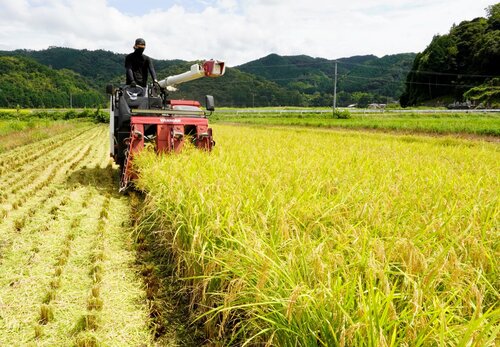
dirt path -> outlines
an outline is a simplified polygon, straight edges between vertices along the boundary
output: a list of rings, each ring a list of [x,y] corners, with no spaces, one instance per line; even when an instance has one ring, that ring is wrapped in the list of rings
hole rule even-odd
[[[119,195],[116,188],[116,170],[111,166],[108,156],[107,127],[90,125],[84,129],[71,130],[45,140],[19,147],[0,155],[0,301],[0,346],[22,346],[26,345],[49,346],[150,346],[155,345],[144,281],[140,273],[130,231],[130,205],[127,197]]]

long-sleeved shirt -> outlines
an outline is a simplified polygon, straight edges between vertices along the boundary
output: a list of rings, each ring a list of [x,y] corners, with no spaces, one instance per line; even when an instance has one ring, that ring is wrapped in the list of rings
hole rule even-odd
[[[147,87],[148,74],[148,70],[152,77],[155,81],[157,79],[155,70],[153,66],[152,61],[148,56],[135,52],[126,56],[125,60],[126,76],[126,84],[131,84],[134,80],[138,86]]]

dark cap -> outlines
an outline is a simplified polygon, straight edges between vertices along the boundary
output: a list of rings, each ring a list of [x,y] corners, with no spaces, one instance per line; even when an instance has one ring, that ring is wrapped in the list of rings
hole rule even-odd
[[[137,38],[135,41],[135,46],[144,46],[146,45],[145,40],[141,38]]]

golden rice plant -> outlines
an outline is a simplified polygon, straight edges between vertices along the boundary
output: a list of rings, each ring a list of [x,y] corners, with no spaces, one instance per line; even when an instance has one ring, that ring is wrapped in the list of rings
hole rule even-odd
[[[318,130],[216,126],[217,145],[212,153],[189,150],[177,155],[161,155],[144,150],[135,162],[140,173],[137,185],[147,193],[141,229],[150,230],[169,258],[191,301],[193,312],[203,324],[210,338],[228,345],[330,346],[429,345],[494,345],[498,338],[500,322],[500,251],[498,247],[500,167],[498,144],[456,139]]]
[[[42,304],[40,308],[40,312],[39,321],[40,324],[45,325],[52,321],[54,319],[54,315],[53,310],[51,306],[47,304]]]

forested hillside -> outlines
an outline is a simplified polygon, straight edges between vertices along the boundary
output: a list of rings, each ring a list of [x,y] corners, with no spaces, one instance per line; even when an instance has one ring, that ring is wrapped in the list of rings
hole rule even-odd
[[[56,70],[41,64],[31,59],[23,57],[16,57],[0,56],[0,107],[61,107],[92,107],[104,104],[106,99],[104,95],[94,88],[92,88],[92,83],[80,75],[68,69],[64,69]]]
[[[106,103],[104,92],[106,84],[112,83],[118,85],[124,82],[124,55],[102,50],[91,51],[57,47],[39,51],[27,50],[6,51],[0,52],[0,56],[10,56],[22,63],[5,65],[0,76],[0,82],[4,85],[10,85],[4,90],[22,90],[22,93],[9,93],[8,97],[0,98],[0,107],[12,107],[18,104],[23,107],[69,107],[70,91],[73,98],[73,106]],[[171,94],[171,98],[191,98],[202,100],[205,94],[215,95],[218,105],[240,107],[292,105],[290,106],[330,106],[333,99],[334,61],[306,56],[281,56],[272,54],[266,57],[232,68],[228,68],[225,77],[216,80],[204,79],[182,85],[179,91]],[[384,102],[397,100],[404,88],[404,78],[409,70],[415,54],[409,53],[378,58],[372,55],[338,59],[338,105],[346,105],[354,103],[364,106],[371,102]],[[57,75],[78,80],[78,88],[63,88],[46,96],[47,90],[26,81],[40,79],[40,74],[44,75],[43,79],[53,80]],[[186,71],[192,63],[180,60],[154,60],[159,79]],[[91,101],[88,95],[82,97],[82,91],[94,91]],[[22,78],[7,77],[22,73],[24,74]],[[27,69],[19,69],[24,64],[29,61]]]
[[[445,104],[455,101],[469,100],[477,105],[481,103],[485,106],[498,106],[500,102],[500,3],[487,8],[487,18],[476,18],[470,21],[464,21],[452,27],[448,34],[435,36],[427,48],[416,56],[411,72],[407,76],[406,89],[401,98],[401,105],[410,106],[424,103]]]
[[[337,59],[337,73],[338,81],[337,88],[339,105],[345,105],[356,103],[364,106],[371,102],[378,102],[397,101],[404,89],[404,79],[411,67],[415,54],[410,53],[390,55],[379,58],[373,55],[359,56]],[[239,70],[263,77],[291,90],[299,92],[306,103],[312,106],[322,106],[331,104],[333,96],[335,68],[335,61],[322,58],[313,58],[305,55],[295,56],[280,56],[276,54],[272,54],[263,58],[238,66]]]

